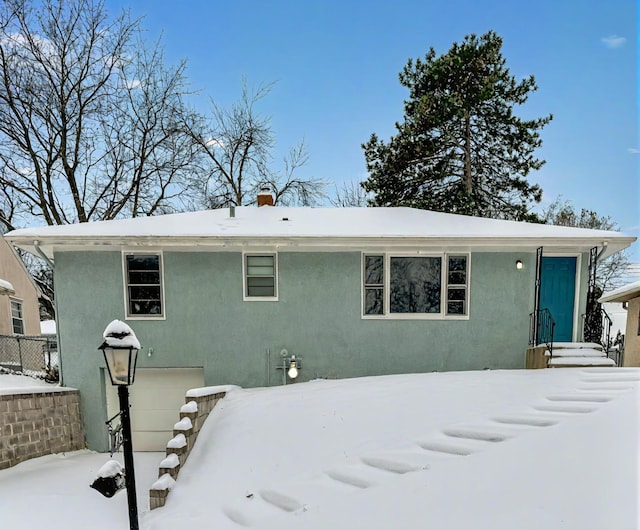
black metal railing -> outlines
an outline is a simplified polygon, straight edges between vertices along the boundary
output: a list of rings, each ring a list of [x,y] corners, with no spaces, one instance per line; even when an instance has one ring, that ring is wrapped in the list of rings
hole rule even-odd
[[[608,355],[612,345],[611,332],[612,324],[612,320],[603,307],[595,307],[590,313],[582,314],[582,341],[599,344],[603,347],[603,351]]]
[[[551,359],[553,355],[553,342],[555,323],[550,311],[547,307],[530,313],[529,340],[529,345],[534,346],[546,344]]]
[[[55,382],[59,381],[59,373],[58,354],[54,338],[12,335],[0,335],[0,367],[13,372],[42,378],[48,381]]]
[[[608,357],[613,358],[617,366],[624,366],[625,334],[624,336],[619,329],[616,336],[613,340],[612,347],[609,353],[608,352]]]

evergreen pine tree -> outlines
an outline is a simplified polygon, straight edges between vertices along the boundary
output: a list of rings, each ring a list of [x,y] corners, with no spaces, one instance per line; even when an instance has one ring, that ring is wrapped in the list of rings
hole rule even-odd
[[[409,206],[445,212],[518,220],[535,220],[536,216],[529,213],[532,203],[540,201],[542,191],[539,186],[530,184],[526,178],[530,171],[539,169],[545,162],[534,157],[534,152],[542,143],[538,132],[552,119],[551,115],[538,119],[524,120],[513,114],[514,106],[525,103],[530,93],[537,89],[534,77],[530,76],[519,82],[511,74],[501,53],[502,39],[492,30],[479,38],[474,35],[466,36],[462,44],[455,43],[447,53],[438,57],[432,47],[423,59],[410,60],[399,75],[400,83],[409,89],[409,98],[404,105],[404,123],[396,123],[397,134],[386,143],[373,134],[368,142],[363,145],[369,177],[362,185],[366,191],[373,194],[370,204],[376,206]]]

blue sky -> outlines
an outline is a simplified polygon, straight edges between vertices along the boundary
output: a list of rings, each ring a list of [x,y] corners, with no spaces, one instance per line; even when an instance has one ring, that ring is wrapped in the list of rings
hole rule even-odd
[[[414,1],[356,1],[244,0],[226,1],[106,0],[107,7],[113,12],[128,6],[135,17],[144,16],[150,39],[162,35],[168,61],[188,60],[188,76],[194,88],[202,91],[195,103],[206,110],[209,95],[224,106],[239,98],[243,76],[250,86],[272,81],[278,82],[258,109],[271,117],[280,155],[304,137],[311,158],[302,173],[339,182],[366,178],[362,144],[374,132],[386,140],[394,133],[394,122],[402,120],[403,101],[408,94],[396,77],[410,57],[423,57],[431,45],[441,54],[469,33],[483,34],[491,28],[504,38],[503,54],[512,73],[518,78],[534,73],[539,89],[518,113],[525,118],[553,114],[555,119],[542,132],[544,144],[538,155],[548,163],[529,178],[543,187],[545,205],[561,195],[575,204],[612,217],[625,230],[638,234],[639,218],[638,162],[637,7],[633,0],[540,0],[525,2],[504,0]]]

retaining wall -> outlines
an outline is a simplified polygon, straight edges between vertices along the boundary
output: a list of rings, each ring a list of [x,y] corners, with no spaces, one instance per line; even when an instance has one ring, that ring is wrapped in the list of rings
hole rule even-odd
[[[239,387],[232,385],[223,385],[189,390],[185,397],[185,404],[179,411],[180,421],[175,424],[173,432],[174,437],[168,441],[166,448],[166,457],[159,465],[158,479],[151,487],[149,493],[150,497],[149,502],[151,510],[164,506],[168,495],[178,477],[181,468],[185,463],[194,445],[200,431],[209,414],[219,400],[225,397],[226,393]]]
[[[9,468],[23,461],[50,454],[78,450],[84,448],[84,434],[80,409],[80,396],[77,390],[70,389],[66,390],[0,395],[0,469]]]

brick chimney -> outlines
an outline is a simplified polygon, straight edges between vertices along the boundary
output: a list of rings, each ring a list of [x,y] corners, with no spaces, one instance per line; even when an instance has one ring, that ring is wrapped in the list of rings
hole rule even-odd
[[[265,206],[265,205],[270,206],[274,206],[274,201],[273,196],[269,188],[262,188],[257,197],[257,203],[258,207]]]

